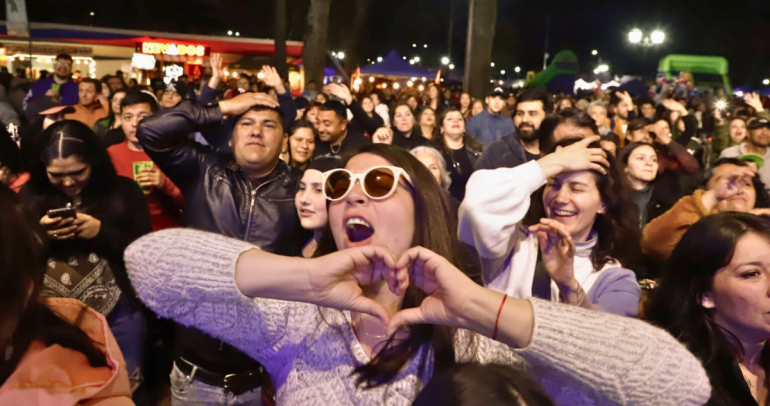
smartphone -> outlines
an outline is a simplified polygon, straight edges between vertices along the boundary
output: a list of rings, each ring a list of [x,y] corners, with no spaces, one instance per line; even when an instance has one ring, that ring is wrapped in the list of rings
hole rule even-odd
[[[69,218],[76,218],[76,212],[70,207],[66,207],[64,208],[52,209],[47,212],[48,217],[53,218],[60,218],[64,219]]]

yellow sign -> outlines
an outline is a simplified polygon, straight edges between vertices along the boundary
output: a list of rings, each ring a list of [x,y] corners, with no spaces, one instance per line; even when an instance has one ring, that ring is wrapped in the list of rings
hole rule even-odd
[[[188,45],[169,43],[147,42],[143,42],[141,46],[142,53],[147,54],[175,55],[182,56],[205,56],[205,47],[201,45]]]

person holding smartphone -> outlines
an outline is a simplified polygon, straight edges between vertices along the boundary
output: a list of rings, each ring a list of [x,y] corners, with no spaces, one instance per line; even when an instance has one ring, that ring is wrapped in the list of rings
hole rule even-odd
[[[30,167],[31,179],[20,191],[20,197],[39,219],[50,240],[50,248],[46,250],[47,264],[43,296],[78,299],[105,316],[126,361],[131,387],[135,392],[142,380],[142,365],[146,327],[145,318],[127,275],[123,261],[123,251],[132,241],[151,231],[151,222],[144,194],[134,181],[117,175],[108,154],[100,144],[92,130],[80,122],[66,120],[54,124],[45,130],[34,149],[40,153]]]

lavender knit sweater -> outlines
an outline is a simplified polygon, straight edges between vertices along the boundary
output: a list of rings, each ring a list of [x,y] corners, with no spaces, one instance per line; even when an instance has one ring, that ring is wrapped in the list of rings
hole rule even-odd
[[[159,315],[199,329],[231,344],[263,364],[276,385],[278,405],[308,406],[352,405],[410,405],[432,374],[433,365],[430,361],[424,377],[419,374],[419,356],[404,368],[388,386],[367,390],[358,389],[351,374],[355,367],[369,362],[349,323],[350,313],[302,303],[249,298],[240,293],[234,281],[235,264],[241,252],[257,248],[244,242],[209,233],[185,229],[173,229],[150,234],[133,243],[126,251],[125,258],[129,275],[141,300]],[[455,342],[458,361],[496,362],[529,369],[559,405],[702,405],[710,396],[709,381],[698,360],[672,337],[663,331],[636,320],[533,299],[535,326],[531,343],[526,349],[514,349],[485,337],[463,330],[458,331]]]

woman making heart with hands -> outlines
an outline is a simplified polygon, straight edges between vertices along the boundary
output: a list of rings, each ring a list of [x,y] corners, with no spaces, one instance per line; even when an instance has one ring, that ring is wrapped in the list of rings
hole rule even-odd
[[[324,173],[324,193],[329,201],[329,226],[319,243],[315,258],[284,257],[267,253],[248,243],[190,229],[163,230],[140,239],[129,247],[125,256],[129,274],[140,298],[155,312],[183,324],[193,326],[235,346],[262,364],[276,383],[277,403],[296,405],[410,405],[429,378],[457,362],[494,362],[521,368],[528,364],[558,404],[701,404],[708,399],[710,389],[700,364],[675,339],[641,322],[546,301],[517,299],[476,285],[462,270],[461,249],[451,225],[448,205],[430,172],[409,153],[388,145],[368,145],[339,168]],[[644,378],[627,381],[615,373],[620,369]]]

